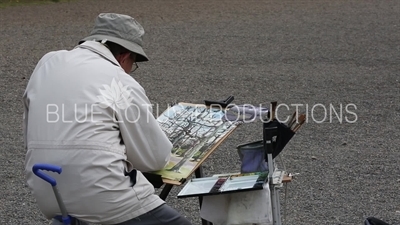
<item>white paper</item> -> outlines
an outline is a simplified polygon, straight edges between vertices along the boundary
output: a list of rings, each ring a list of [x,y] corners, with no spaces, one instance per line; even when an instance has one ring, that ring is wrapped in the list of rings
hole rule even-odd
[[[270,196],[270,192],[268,184],[264,184],[264,189],[260,190],[245,192],[240,192],[222,195],[210,196],[204,196],[200,216],[204,219],[211,222],[216,225],[243,225],[250,224],[267,225],[272,225],[272,210]]]

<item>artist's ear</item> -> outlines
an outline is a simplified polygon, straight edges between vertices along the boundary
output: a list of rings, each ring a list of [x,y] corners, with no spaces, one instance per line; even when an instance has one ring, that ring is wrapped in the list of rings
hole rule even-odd
[[[116,58],[120,65],[126,73],[130,73],[132,69],[132,65],[133,63],[131,59],[130,58],[130,54],[128,51],[127,53],[123,53],[118,55]]]
[[[124,64],[125,64],[126,60],[129,58],[130,54],[131,53],[127,52],[125,53],[124,53],[117,55],[116,60],[117,58],[117,60],[121,66]]]

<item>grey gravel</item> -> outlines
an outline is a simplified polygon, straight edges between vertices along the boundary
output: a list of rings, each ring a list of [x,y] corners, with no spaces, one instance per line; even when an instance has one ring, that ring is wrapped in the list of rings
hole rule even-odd
[[[313,1],[297,0],[242,1],[236,0],[203,1],[121,0],[80,0],[50,4],[23,6],[0,9],[0,89],[1,95],[0,122],[0,181],[0,224],[47,224],[25,184],[23,172],[24,152],[21,131],[22,106],[20,100],[33,68],[42,55],[48,51],[73,48],[79,39],[87,35],[98,13],[105,11],[131,14],[146,28],[145,49],[152,61],[140,64],[135,76],[144,87],[152,102],[159,105],[159,111],[164,110],[170,102],[201,102],[205,99],[222,99],[234,94],[236,104],[248,103],[256,104],[274,101],[287,104],[309,104],[309,119],[312,106],[319,103],[329,108],[330,103],[337,111],[340,105],[355,104],[357,117],[343,110],[343,123],[333,114],[331,122],[328,117],[323,121],[323,107],[316,107],[313,115],[287,146],[281,155],[287,171],[299,174],[287,187],[286,207],[282,193],[284,224],[298,225],[321,224],[361,225],[366,217],[374,216],[393,224],[400,224],[400,167],[399,163],[400,97],[400,0],[327,0]],[[261,139],[261,123],[241,125],[204,164],[206,175],[225,172],[234,172],[240,169],[235,147],[239,144]],[[167,201],[195,223],[200,224],[197,199],[176,199],[179,188],[174,188]],[[289,112],[282,107],[282,115]],[[354,123],[346,122],[345,118],[351,121],[358,120]],[[290,107],[290,113],[296,108]]]

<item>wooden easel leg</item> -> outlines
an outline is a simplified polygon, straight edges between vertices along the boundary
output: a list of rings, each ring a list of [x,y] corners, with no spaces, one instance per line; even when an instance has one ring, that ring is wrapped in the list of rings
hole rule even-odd
[[[201,165],[195,170],[195,176],[196,178],[200,178],[203,177],[203,173]],[[212,223],[203,219],[201,219],[202,221],[202,225],[212,225]],[[202,196],[199,196],[199,205],[201,210],[202,204],[202,200],[203,200]]]

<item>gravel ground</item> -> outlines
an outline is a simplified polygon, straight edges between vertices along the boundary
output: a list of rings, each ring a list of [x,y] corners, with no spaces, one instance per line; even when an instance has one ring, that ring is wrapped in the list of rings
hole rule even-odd
[[[290,0],[248,1],[230,0],[211,1],[113,0],[79,0],[69,2],[15,7],[0,9],[0,87],[1,97],[0,120],[2,128],[0,132],[0,187],[1,193],[0,224],[46,224],[24,182],[23,170],[24,154],[21,130],[22,105],[20,100],[30,75],[39,58],[48,51],[73,48],[77,41],[88,34],[98,13],[103,12],[118,12],[132,15],[146,28],[145,49],[152,61],[141,64],[135,75],[154,104],[158,104],[161,112],[171,101],[200,102],[205,99],[221,99],[234,94],[236,104],[248,103],[257,104],[275,100],[290,107],[291,112],[296,109],[293,104],[302,104],[299,109],[309,114],[309,120],[287,146],[281,155],[287,171],[300,174],[288,185],[284,221],[286,225],[332,224],[351,225],[362,224],[366,217],[375,216],[393,224],[400,224],[400,167],[399,163],[400,79],[400,0],[322,0],[318,1]],[[206,174],[238,171],[239,165],[235,148],[238,144],[261,139],[261,123],[242,125],[204,165]],[[196,224],[200,224],[197,199],[175,199],[179,188],[175,188],[167,201]],[[343,116],[341,123],[331,106]],[[282,106],[281,115],[290,112]],[[324,106],[327,110],[327,116],[324,120]]]

